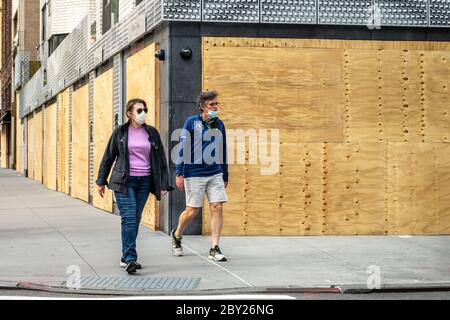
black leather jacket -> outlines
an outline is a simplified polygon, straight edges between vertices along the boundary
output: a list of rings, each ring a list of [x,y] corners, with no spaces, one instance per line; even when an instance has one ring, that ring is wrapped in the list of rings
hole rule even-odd
[[[110,138],[102,159],[98,172],[98,177],[96,181],[96,185],[107,185],[109,189],[123,193],[127,193],[130,168],[129,167],[128,138],[128,134],[129,122],[120,125],[115,129]],[[145,129],[149,135],[149,140],[151,144],[150,161],[151,159],[151,178],[152,184],[150,190],[159,201],[162,190],[171,191],[175,189],[169,185],[167,160],[165,155],[164,148],[161,141],[160,136],[156,128],[150,125],[144,124]],[[109,183],[107,181],[112,165],[115,160],[115,165]]]

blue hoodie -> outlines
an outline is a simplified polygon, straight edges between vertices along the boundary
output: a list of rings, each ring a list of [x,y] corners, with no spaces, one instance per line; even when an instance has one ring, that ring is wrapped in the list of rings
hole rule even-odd
[[[181,135],[180,140],[180,149],[178,156],[176,167],[176,173],[182,175],[186,178],[193,177],[205,177],[212,176],[216,174],[223,173],[223,178],[224,182],[228,182],[228,172],[226,134],[224,123],[218,117],[210,124],[204,121],[200,115],[194,115],[187,119],[183,127],[184,131]],[[190,149],[190,158],[183,154],[183,148]]]

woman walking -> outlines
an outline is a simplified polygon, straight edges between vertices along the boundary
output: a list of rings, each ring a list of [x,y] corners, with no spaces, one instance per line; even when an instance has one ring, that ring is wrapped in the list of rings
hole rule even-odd
[[[146,102],[141,99],[130,99],[126,106],[126,112],[129,119],[126,123],[117,127],[112,134],[107,145],[100,165],[96,182],[100,196],[103,197],[106,185],[114,192],[121,219],[122,255],[120,266],[126,268],[127,273],[133,273],[142,268],[137,261],[136,242],[137,235],[143,209],[150,193],[154,194],[158,201],[169,191],[173,190],[168,181],[168,168],[164,149],[158,132],[156,128],[145,123],[145,119],[148,112]],[[115,165],[108,184],[107,179],[114,161]]]

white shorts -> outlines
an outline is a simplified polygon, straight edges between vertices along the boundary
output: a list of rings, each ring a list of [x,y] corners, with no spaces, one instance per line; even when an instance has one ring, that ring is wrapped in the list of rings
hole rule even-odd
[[[209,201],[209,203],[218,203],[227,202],[228,199],[223,179],[223,174],[221,173],[213,176],[205,177],[192,177],[184,179],[184,183],[186,199],[186,206],[190,207],[199,208],[203,207],[203,202],[205,191]]]

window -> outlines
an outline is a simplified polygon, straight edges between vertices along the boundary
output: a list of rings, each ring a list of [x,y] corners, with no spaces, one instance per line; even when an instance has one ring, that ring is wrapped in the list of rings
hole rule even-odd
[[[92,44],[96,42],[96,21],[94,21],[91,25],[90,29],[91,43]]]
[[[68,35],[66,34],[60,34],[56,35],[52,35],[50,39],[48,40],[49,48],[49,56],[52,54],[65,38]]]
[[[111,5],[110,0],[103,0],[102,17],[102,33],[106,33],[111,27]]]
[[[102,28],[102,33],[106,33],[114,24],[118,22],[119,16],[119,0],[103,0],[103,10],[102,15],[103,19]]]
[[[47,76],[47,71],[48,70],[44,69],[43,74],[43,86],[45,87],[47,84],[48,79]]]
[[[110,0],[111,4],[111,17],[112,25],[116,24],[119,20],[119,0]]]
[[[135,6],[136,5],[137,6],[144,0],[136,0]]]
[[[42,21],[41,30],[41,35],[42,41],[45,41],[46,39],[46,26],[47,20],[46,22],[47,12],[47,8],[45,4],[42,8],[41,13],[41,23]]]

